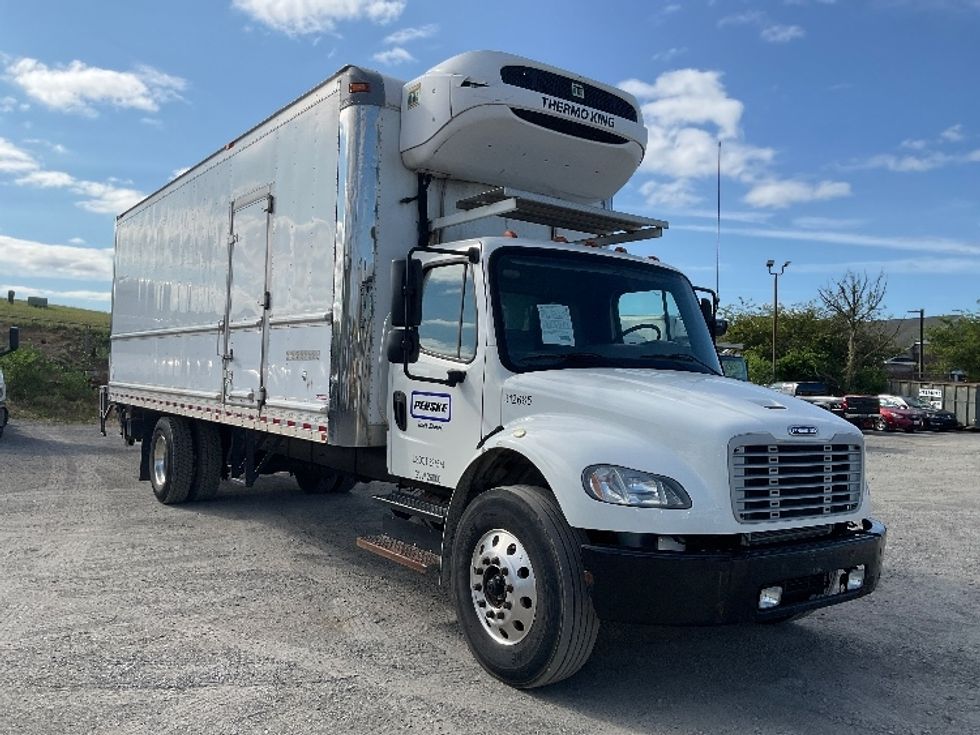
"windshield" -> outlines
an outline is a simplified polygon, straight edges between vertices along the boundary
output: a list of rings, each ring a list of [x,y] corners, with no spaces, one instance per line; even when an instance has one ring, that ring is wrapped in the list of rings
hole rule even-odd
[[[643,367],[720,374],[720,365],[691,284],[680,274],[658,266],[593,255],[544,250],[507,249],[498,252],[492,259],[491,272],[498,343],[502,364],[514,371],[585,367]]]
[[[907,396],[903,396],[902,400],[910,406],[921,409],[932,409],[933,405],[928,401],[917,397]]]

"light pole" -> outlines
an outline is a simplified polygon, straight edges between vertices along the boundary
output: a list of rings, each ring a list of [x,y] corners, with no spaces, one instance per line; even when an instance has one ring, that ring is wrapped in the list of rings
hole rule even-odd
[[[777,273],[773,268],[775,261],[771,259],[766,262],[768,272],[774,277],[773,286],[773,322],[772,345],[772,381],[776,382],[776,363],[777,341],[778,307],[778,279],[784,272],[786,268],[790,265],[790,261],[786,261]]]
[[[907,310],[907,313],[917,313],[919,316],[919,337],[918,358],[918,380],[922,382],[924,374],[924,308],[922,309]]]

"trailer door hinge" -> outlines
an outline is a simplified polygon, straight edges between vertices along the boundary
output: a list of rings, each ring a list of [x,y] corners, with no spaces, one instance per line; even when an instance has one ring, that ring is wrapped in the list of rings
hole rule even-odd
[[[271,194],[267,196],[264,211],[270,214],[274,212],[274,198]]]
[[[264,294],[263,299],[261,303],[263,309],[267,310],[271,309],[271,294],[269,291],[265,291]]]

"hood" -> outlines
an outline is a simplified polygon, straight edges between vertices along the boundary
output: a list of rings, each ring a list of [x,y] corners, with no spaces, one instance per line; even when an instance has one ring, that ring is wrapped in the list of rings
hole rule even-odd
[[[688,442],[693,437],[723,441],[726,446],[731,437],[741,434],[771,434],[782,442],[800,438],[790,431],[791,427],[814,427],[817,433],[807,438],[827,439],[841,433],[861,435],[855,427],[824,409],[788,395],[742,381],[702,373],[649,369],[597,368],[530,372],[512,376],[503,384],[504,418],[522,413],[521,406],[508,405],[507,394],[532,396],[534,413],[580,414],[594,422],[598,421],[640,433],[644,437],[659,434],[665,438],[680,437]]]

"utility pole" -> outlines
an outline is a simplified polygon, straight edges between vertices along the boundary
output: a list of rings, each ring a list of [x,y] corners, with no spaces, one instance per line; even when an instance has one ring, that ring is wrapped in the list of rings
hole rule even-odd
[[[773,316],[772,339],[772,382],[776,381],[777,334],[778,314],[778,278],[784,273],[786,268],[790,265],[790,261],[785,261],[778,273],[772,269],[776,261],[769,259],[766,264],[769,274],[773,276]]]
[[[919,316],[919,346],[917,351],[918,353],[918,380],[921,382],[924,376],[924,308],[922,309],[918,309],[908,310],[908,313],[917,313]]]

